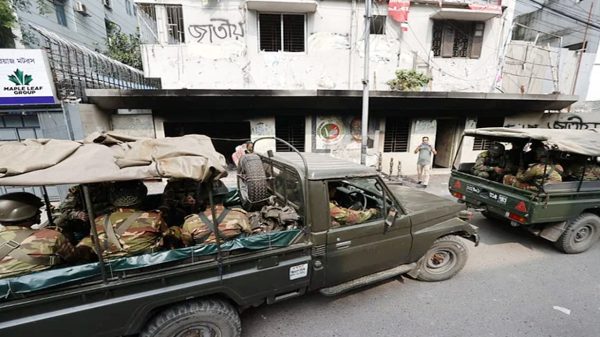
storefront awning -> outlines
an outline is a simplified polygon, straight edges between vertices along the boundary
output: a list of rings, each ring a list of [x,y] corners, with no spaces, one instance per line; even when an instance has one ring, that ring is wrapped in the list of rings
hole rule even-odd
[[[431,15],[431,19],[442,20],[448,20],[471,21],[486,21],[502,14],[501,10],[500,12],[489,10],[464,9],[460,8],[440,8],[435,14]]]
[[[107,111],[119,109],[152,109],[153,113],[166,115],[183,114],[188,117],[194,113],[208,117],[210,113],[215,113],[215,118],[230,115],[249,116],[281,114],[323,114],[327,113],[360,114],[362,103],[362,91],[358,90],[224,90],[202,89],[150,90],[87,89],[86,93],[90,102]],[[443,92],[410,92],[370,91],[370,113],[374,115],[403,115],[410,116],[417,113],[421,116],[430,115],[434,116],[487,115],[505,116],[525,112],[542,112],[546,110],[559,110],[567,107],[577,101],[577,96],[556,94],[522,94]]]
[[[254,10],[262,12],[274,12],[297,13],[312,13],[316,11],[317,6],[317,2],[313,0],[247,0],[246,2],[248,10]]]

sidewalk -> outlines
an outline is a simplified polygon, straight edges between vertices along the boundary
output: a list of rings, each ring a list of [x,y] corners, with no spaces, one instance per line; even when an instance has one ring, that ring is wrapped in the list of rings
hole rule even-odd
[[[448,182],[450,175],[449,170],[445,170],[445,172],[434,172],[437,170],[435,169],[430,178],[429,184],[427,188],[423,188],[417,184],[417,176],[413,175],[407,176],[403,178],[403,185],[405,186],[418,188],[430,193],[440,196],[445,198],[454,199],[448,190]]]

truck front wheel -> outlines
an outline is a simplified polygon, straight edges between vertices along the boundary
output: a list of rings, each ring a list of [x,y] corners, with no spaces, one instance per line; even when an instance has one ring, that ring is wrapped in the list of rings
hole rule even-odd
[[[432,246],[422,258],[417,262],[417,271],[415,276],[418,280],[431,282],[447,280],[451,278],[459,272],[465,265],[468,258],[467,249],[463,242],[458,236],[453,235],[449,235],[437,239]]]
[[[210,299],[211,300],[191,301],[173,306],[161,312],[153,318],[140,335],[140,337],[173,337],[196,336],[208,336],[239,337],[241,334],[241,321],[238,313],[236,309],[228,303],[223,301]]]
[[[600,217],[594,214],[588,213],[584,213],[574,219],[570,220],[565,231],[556,243],[557,248],[565,253],[572,254],[580,253],[587,250],[598,240],[600,233]]]

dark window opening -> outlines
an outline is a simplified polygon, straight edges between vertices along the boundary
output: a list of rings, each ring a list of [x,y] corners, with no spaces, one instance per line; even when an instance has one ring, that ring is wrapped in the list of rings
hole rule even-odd
[[[294,52],[305,52],[305,19],[304,15],[270,14],[259,14],[260,47],[260,51],[273,52],[277,51]]]
[[[410,128],[410,120],[404,118],[396,117],[391,118],[386,118],[385,130],[384,143],[384,152],[408,152],[408,147]]]
[[[385,34],[386,18],[388,17],[384,15],[374,15],[371,20],[370,29],[370,34],[374,34],[379,35]]]
[[[502,127],[504,124],[504,117],[485,117],[483,118],[478,118],[476,126],[477,128],[492,127]],[[492,141],[488,139],[476,138],[474,140],[473,151],[477,151],[486,150],[489,148],[489,145]]]
[[[58,24],[67,27],[67,20],[65,10],[65,5],[64,1],[54,1],[54,7],[56,14]]]
[[[481,54],[485,24],[481,22],[443,20],[434,20],[433,32],[432,49],[435,57],[441,56],[445,58],[460,57],[479,58]]]
[[[566,48],[569,50],[574,51],[584,50],[587,49],[587,42],[581,42],[573,44],[563,47]]]
[[[276,137],[281,138],[292,145],[301,152],[305,151],[305,116],[288,116],[284,117],[276,118],[275,129]],[[280,142],[276,142],[276,152],[291,152],[292,150],[286,145]]]

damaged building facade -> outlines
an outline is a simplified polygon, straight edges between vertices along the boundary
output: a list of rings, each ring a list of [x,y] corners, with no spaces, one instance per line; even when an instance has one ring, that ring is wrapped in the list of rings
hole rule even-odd
[[[216,148],[228,158],[242,139],[255,139],[265,136],[277,136],[289,142],[301,151],[326,153],[356,161],[360,158],[362,66],[364,62],[364,3],[356,1],[262,0],[203,2],[188,0],[160,1],[136,0],[143,41],[142,51],[145,77],[161,78],[163,90],[152,92],[134,91],[87,90],[88,98],[101,109],[110,112],[113,120],[125,121],[117,130],[123,132],[145,130],[148,136],[164,137],[192,133],[202,133],[214,137]],[[368,37],[371,45],[369,82],[371,89],[368,164],[379,165],[388,173],[392,161],[392,174],[412,174],[416,171],[414,149],[426,135],[437,148],[436,167],[449,167],[459,148],[460,135],[465,128],[503,125],[506,115],[565,108],[573,99],[559,95],[508,95],[497,92],[502,52],[510,35],[514,1],[422,1],[377,1],[373,3],[373,15]],[[392,92],[387,83],[398,69],[417,70],[433,79],[418,92]],[[462,147],[461,156],[474,158],[484,145],[473,143]],[[257,145],[258,150],[288,151],[287,147],[266,140]],[[135,118],[137,123],[126,122]]]

